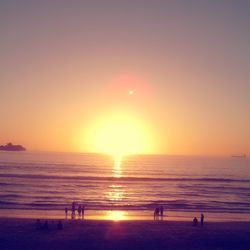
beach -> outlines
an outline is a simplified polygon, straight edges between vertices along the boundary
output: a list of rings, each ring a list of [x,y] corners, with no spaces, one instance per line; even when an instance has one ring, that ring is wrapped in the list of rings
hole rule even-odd
[[[131,249],[200,249],[205,250],[250,249],[250,200],[249,196],[250,188],[249,159],[233,159],[223,158],[171,156],[136,156],[124,158],[120,165],[115,164],[111,158],[105,155],[25,152],[24,154],[11,154],[2,152],[0,163],[0,250],[21,249],[89,249],[93,250],[104,249],[126,250]],[[71,220],[71,212],[74,201],[76,210],[81,206],[85,207],[84,220],[78,218],[77,212],[75,219]],[[163,220],[153,221],[153,215],[156,207],[164,207],[164,213]],[[206,216],[204,227],[191,225],[193,218],[197,217],[199,221],[202,213]],[[42,226],[48,220],[48,229],[36,229],[36,219],[41,219]],[[62,230],[57,229],[58,220],[62,221],[63,226]],[[68,215],[65,214],[65,208],[68,208]]]
[[[58,220],[48,220],[49,230],[35,228],[36,219],[0,218],[0,249],[4,250],[11,249],[93,249],[206,249],[215,249],[219,250],[230,249],[250,249],[250,222],[206,222],[202,228],[200,225],[194,227],[191,222],[177,221],[143,221],[131,220],[127,221],[95,220],[62,220],[63,226],[62,230],[57,229]],[[46,220],[41,220],[42,225]]]

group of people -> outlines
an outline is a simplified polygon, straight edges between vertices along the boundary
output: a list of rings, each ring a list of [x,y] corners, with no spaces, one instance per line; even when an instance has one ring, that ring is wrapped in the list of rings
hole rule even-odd
[[[38,220],[37,218],[36,223],[35,225],[37,230],[49,230],[49,224],[47,220],[46,219],[44,223],[43,224],[39,218]],[[61,220],[59,220],[56,226],[58,230],[62,230],[63,229],[63,225]],[[53,223],[54,225],[54,222]]]
[[[78,214],[78,218],[80,219],[84,219],[85,207],[84,205],[79,204],[77,208],[77,204],[76,202],[72,202],[71,211],[71,219],[75,219],[76,217],[76,210]],[[65,207],[65,216],[67,220],[68,217],[68,209],[69,208]]]
[[[201,212],[200,221],[201,226],[205,225],[204,224],[204,214],[202,213]],[[198,221],[197,217],[194,217],[193,220],[193,226],[197,226],[198,225]]]
[[[160,207],[156,207],[154,210],[154,220],[159,220],[159,219],[163,220],[164,214],[164,210],[163,206],[158,206]],[[204,224],[204,215],[205,214],[201,213],[200,218],[200,225],[203,226]],[[193,226],[197,226],[198,225],[198,221],[197,217],[194,217],[193,220]]]
[[[163,206],[159,206],[161,207],[156,207],[154,211],[154,220],[159,220],[159,219],[163,220],[164,213],[164,209]]]

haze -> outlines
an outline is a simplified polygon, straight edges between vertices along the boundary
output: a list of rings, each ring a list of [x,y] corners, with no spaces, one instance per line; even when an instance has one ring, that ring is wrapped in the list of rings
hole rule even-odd
[[[13,1],[0,1],[0,29],[1,35],[0,52],[0,113],[1,117],[0,136],[0,145],[10,141],[23,145],[31,150],[97,152],[108,152],[120,147],[119,153],[196,154],[250,154],[250,119],[249,112],[250,102],[249,65],[250,51],[250,1],[245,0],[232,1],[228,0],[214,1],[193,0],[183,1],[140,0],[122,1],[113,0],[95,1]]]

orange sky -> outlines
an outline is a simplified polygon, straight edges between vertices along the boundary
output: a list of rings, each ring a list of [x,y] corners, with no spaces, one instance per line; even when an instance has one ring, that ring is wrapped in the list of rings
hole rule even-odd
[[[249,109],[250,105],[249,62],[250,54],[249,11],[250,3],[246,1],[189,1],[142,1],[120,1],[107,0],[103,1],[63,2],[59,1],[37,3],[25,1],[0,2],[1,55],[0,62],[0,113],[1,117],[0,144],[11,142],[23,145],[32,150],[96,152],[104,150],[107,144],[107,151],[120,147],[124,152],[133,153],[200,154],[250,154],[250,122]]]

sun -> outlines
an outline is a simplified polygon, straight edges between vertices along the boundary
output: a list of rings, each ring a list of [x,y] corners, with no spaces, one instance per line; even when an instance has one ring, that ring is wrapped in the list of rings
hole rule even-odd
[[[148,153],[152,152],[153,144],[151,137],[151,132],[146,123],[141,120],[137,117],[132,116],[127,114],[114,114],[103,117],[101,117],[94,122],[89,129],[85,138],[87,138],[89,151],[99,153],[103,153],[110,154],[117,158],[125,155],[134,154],[139,154]]]

